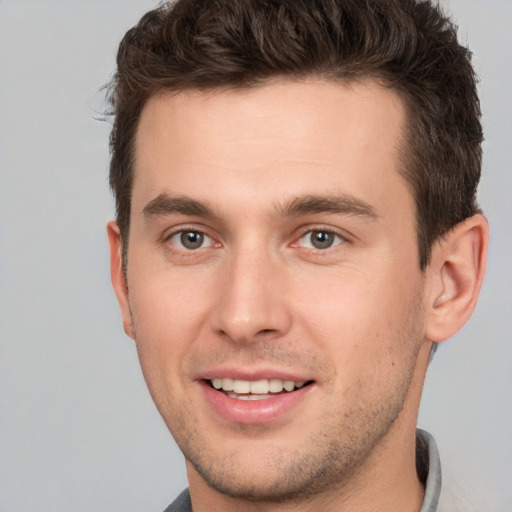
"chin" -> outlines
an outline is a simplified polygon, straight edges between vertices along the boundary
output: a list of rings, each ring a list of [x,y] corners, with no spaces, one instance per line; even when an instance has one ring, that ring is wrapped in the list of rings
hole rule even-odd
[[[223,495],[236,499],[258,502],[278,503],[282,502],[305,501],[321,493],[338,492],[351,481],[370,454],[374,445],[369,444],[356,450],[350,441],[346,444],[334,443],[322,446],[321,439],[325,439],[325,431],[316,441],[308,440],[299,444],[306,449],[297,448],[293,451],[279,448],[274,444],[266,449],[255,448],[253,454],[248,453],[208,454],[195,450],[188,454],[186,445],[184,451],[188,463],[196,475],[212,489]]]

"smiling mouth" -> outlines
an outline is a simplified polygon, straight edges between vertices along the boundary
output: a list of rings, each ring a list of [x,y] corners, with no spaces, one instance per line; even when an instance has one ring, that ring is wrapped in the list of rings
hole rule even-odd
[[[313,381],[292,381],[276,379],[263,379],[254,381],[226,378],[216,378],[206,381],[211,387],[231,398],[239,400],[262,400],[271,398],[281,394],[287,394],[298,390],[313,383]]]

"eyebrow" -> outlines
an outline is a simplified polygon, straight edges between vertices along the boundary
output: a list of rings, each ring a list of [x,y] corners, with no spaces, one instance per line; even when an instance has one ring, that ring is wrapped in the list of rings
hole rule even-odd
[[[275,210],[278,217],[296,217],[306,215],[326,213],[361,216],[376,221],[380,216],[372,205],[352,196],[344,194],[336,194],[332,195],[308,195],[295,198],[281,205],[277,205]],[[162,193],[145,205],[142,211],[143,217],[148,221],[153,218],[175,214],[204,217],[219,217],[206,202],[193,199],[186,196],[172,196],[166,193]]]
[[[340,194],[332,195],[309,195],[296,198],[277,208],[279,216],[289,217],[305,215],[325,213],[350,215],[366,217],[371,220],[377,220],[380,216],[374,207],[368,203],[350,195]]]
[[[172,196],[166,193],[162,193],[145,205],[142,211],[143,217],[148,221],[155,217],[177,214],[206,217],[216,217],[213,211],[207,203],[184,196]]]

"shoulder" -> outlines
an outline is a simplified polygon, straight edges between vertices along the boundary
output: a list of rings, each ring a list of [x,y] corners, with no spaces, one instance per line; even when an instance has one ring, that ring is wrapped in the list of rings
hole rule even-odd
[[[185,489],[163,512],[192,512],[189,490]]]

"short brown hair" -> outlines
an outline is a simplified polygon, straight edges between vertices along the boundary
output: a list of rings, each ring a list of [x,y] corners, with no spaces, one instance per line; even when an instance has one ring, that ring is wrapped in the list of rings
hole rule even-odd
[[[395,91],[403,98],[409,118],[402,150],[402,173],[409,185],[416,203],[418,245],[421,269],[427,267],[433,243],[458,223],[478,212],[476,192],[481,170],[481,143],[483,139],[475,77],[469,50],[457,42],[457,29],[437,4],[429,0],[177,0],[149,12],[122,38],[117,57],[117,71],[110,86],[109,95],[114,121],[111,136],[110,184],[116,200],[116,217],[123,241],[123,260],[126,265],[133,172],[134,140],[141,111],[150,96],[163,91],[198,90],[253,87],[279,77],[301,79],[312,76],[331,81],[348,82],[372,77]]]

